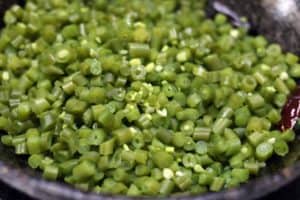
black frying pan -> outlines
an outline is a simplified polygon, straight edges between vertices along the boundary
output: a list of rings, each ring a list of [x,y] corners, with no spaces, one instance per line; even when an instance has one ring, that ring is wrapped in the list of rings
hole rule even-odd
[[[234,25],[248,27],[250,34],[261,34],[267,37],[269,41],[280,43],[284,50],[293,52],[300,55],[300,0],[209,0],[209,5],[207,11],[207,16],[213,16],[216,11],[222,12],[230,17]],[[41,174],[28,168],[24,157],[16,156],[12,150],[0,144],[0,180],[19,191],[37,199],[50,200],[124,200],[133,198],[117,196],[100,195],[82,192],[64,184],[59,182],[49,182],[42,179]],[[241,200],[256,199],[276,190],[286,185],[296,179],[300,177],[300,162],[297,161],[300,154],[300,136],[291,145],[291,152],[284,159],[274,158],[268,163],[268,167],[262,171],[261,176],[255,178],[248,183],[237,188],[216,193],[210,193],[199,196],[182,196],[172,197],[172,199],[193,200]],[[0,19],[2,19],[3,14],[12,4],[17,3],[22,5],[23,0],[0,0]],[[239,20],[239,16],[245,16],[249,19],[249,23],[244,23]],[[297,129],[296,132],[300,133]]]

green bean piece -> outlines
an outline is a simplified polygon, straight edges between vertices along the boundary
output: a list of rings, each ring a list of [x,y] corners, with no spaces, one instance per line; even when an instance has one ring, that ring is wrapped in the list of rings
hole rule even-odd
[[[144,194],[149,195],[154,195],[158,193],[160,189],[160,183],[153,178],[151,177],[145,177],[141,179],[139,183],[141,190]]]
[[[244,165],[245,169],[248,169],[251,175],[252,174],[257,174],[259,170],[260,167],[258,163],[257,162],[253,162],[247,161],[249,162],[245,162]]]
[[[271,123],[278,123],[280,121],[281,117],[280,112],[276,111],[278,110],[272,109],[268,112],[267,117],[267,119],[270,120]]]
[[[133,37],[136,42],[140,42],[143,43],[149,41],[150,37],[150,36],[146,28],[141,26],[141,27],[136,28],[136,29],[133,34]]]
[[[107,136],[104,130],[102,129],[93,129],[90,135],[89,136],[89,144],[92,145],[98,146],[99,145],[104,142]]]
[[[177,119],[182,121],[183,120],[193,120],[191,121],[198,119],[198,118],[200,115],[199,111],[195,109],[193,109],[189,108],[191,109],[186,109],[177,113],[176,116]]]
[[[227,144],[226,155],[227,156],[232,156],[236,154],[241,150],[242,146],[241,141],[238,137],[233,137],[235,138],[228,138]]]
[[[156,151],[158,152],[154,152],[151,154],[152,158],[153,161],[155,165],[156,165],[161,169],[166,168],[170,166],[174,160],[173,156],[170,154],[166,152],[162,151]]]
[[[266,76],[259,71],[256,71],[253,75],[256,80],[260,85],[264,85],[268,80]]]
[[[115,144],[115,138],[113,138],[100,144],[99,150],[101,155],[109,155],[113,153]]]
[[[299,64],[294,64],[290,69],[290,70],[289,74],[293,77],[295,78],[299,78],[300,76]]]
[[[190,168],[195,166],[196,162],[195,156],[193,154],[187,153],[189,154],[185,154],[182,159],[182,162],[185,167]]]
[[[39,114],[49,109],[51,105],[49,103],[46,99],[42,98],[38,98],[34,100],[32,106],[32,110],[35,114]]]
[[[41,164],[43,157],[41,154],[35,154],[31,155],[28,159],[28,163],[30,167],[34,169],[38,168]]]
[[[213,191],[220,191],[223,186],[225,181],[224,180],[223,178],[219,177],[215,177],[210,185],[210,190]]]
[[[24,155],[28,154],[27,146],[25,142],[21,142],[23,143],[16,144],[15,147],[15,153],[18,155]]]
[[[218,116],[218,118],[231,118],[233,114],[233,109],[229,107],[223,107],[220,112]]]
[[[276,96],[275,94],[274,100],[274,104],[279,107],[282,107],[285,103],[287,99],[287,97],[283,94],[277,94]]]
[[[99,104],[104,102],[105,101],[106,93],[105,89],[104,88],[96,87],[91,87],[88,96],[88,102],[94,104]]]
[[[180,188],[180,190],[184,190],[188,188],[192,185],[192,181],[190,176],[189,175],[184,173],[185,172],[181,172],[180,175],[181,176],[176,176],[174,180],[175,183],[178,188]]]
[[[31,112],[30,104],[26,102],[22,102],[24,103],[20,103],[17,108],[17,110],[18,118],[23,121],[27,120],[28,118],[29,120],[30,115],[32,111]]]
[[[249,178],[249,170],[245,169],[233,169],[232,172],[232,176],[237,179],[238,179],[238,181],[242,183],[247,181]]]
[[[73,168],[77,165],[79,161],[77,159],[74,159],[70,160],[63,162],[59,165],[60,172],[65,175],[68,175],[72,173]]]
[[[247,127],[246,128],[248,132],[255,131],[261,131],[265,129],[264,127],[262,118],[256,117],[251,117],[248,121]]]
[[[40,132],[39,134],[38,130],[34,129],[30,129],[26,132],[27,142],[26,140],[27,148],[28,152],[31,154],[39,154],[41,151],[41,147]]]
[[[161,183],[161,187],[159,193],[163,195],[167,195],[171,193],[173,190],[175,185],[173,181],[169,180],[165,180]]]
[[[55,60],[57,63],[61,63],[62,64],[71,62],[73,60],[73,56],[72,53],[73,53],[70,48],[63,47],[59,47],[56,52],[55,56]]]
[[[189,88],[189,87],[191,83],[190,79],[187,74],[179,74],[178,77],[175,82],[176,87],[181,89],[185,89]]]
[[[129,53],[132,58],[148,58],[150,55],[150,49],[149,45],[145,44],[137,43],[133,43],[129,44]]]
[[[72,173],[73,176],[79,181],[85,181],[89,179],[89,178],[95,174],[96,170],[95,165],[88,161],[84,161],[82,162],[73,168]]]
[[[11,146],[12,144],[12,139],[13,139],[11,135],[4,135],[2,136],[1,137],[1,141],[4,145]]]
[[[127,173],[124,169],[120,168],[119,168],[115,170],[113,176],[114,180],[119,182],[123,182],[128,178],[128,174]]]
[[[59,171],[58,167],[57,167],[53,165],[47,165],[44,169],[43,176],[45,179],[52,180],[56,180],[58,178],[59,172]]]
[[[163,179],[163,177],[162,170],[161,170],[157,168],[153,168],[151,171],[151,176],[157,180],[159,180]]]
[[[289,148],[286,142],[281,140],[277,140],[274,144],[273,147],[274,145],[274,151],[277,155],[281,156],[285,156],[289,151]]]
[[[197,127],[194,129],[193,138],[195,140],[203,140],[208,141],[210,137],[212,131],[211,128],[201,127]]]
[[[172,144],[176,147],[183,147],[186,142],[185,139],[186,141],[186,137],[184,133],[180,132],[175,132],[177,133],[174,133],[172,140]]]
[[[288,130],[284,131],[282,134],[281,132],[280,138],[287,142],[290,142],[294,140],[296,136],[295,137],[295,133],[294,130]]]
[[[251,92],[254,91],[257,85],[256,80],[251,76],[247,76],[242,80],[241,87],[243,90],[243,91],[247,92]]]
[[[208,68],[208,69],[213,70],[217,70],[221,69],[225,67],[225,63],[220,59],[218,55],[214,54],[212,54],[204,58],[204,62]]]
[[[259,160],[264,161],[269,158],[272,154],[273,152],[273,148],[272,144],[271,144],[267,142],[259,144],[256,148],[256,156]]]
[[[114,123],[113,116],[112,112],[106,107],[105,106],[100,114],[99,112],[99,116],[97,120],[103,127],[108,128],[112,127]]]
[[[54,128],[55,126],[57,116],[53,113],[49,112],[44,112],[46,113],[41,114],[40,119],[41,129],[44,131],[48,131]]]
[[[190,49],[185,49],[181,51],[177,54],[176,58],[178,62],[184,62],[188,61],[191,57],[191,53]]]
[[[150,172],[149,168],[147,166],[143,165],[137,165],[135,169],[135,175],[140,176],[145,176],[149,174]]]
[[[135,150],[134,154],[134,158],[136,162],[142,164],[146,164],[146,163],[148,159],[148,155],[147,151],[142,150],[138,149],[136,150]]]
[[[62,34],[64,38],[68,39],[76,37],[79,35],[79,27],[78,29],[77,25],[73,24],[71,25],[65,26],[62,31]]]
[[[71,99],[69,99],[66,103],[66,111],[68,112],[76,115],[81,114],[85,111],[87,104],[86,102],[73,98]]]
[[[131,122],[139,119],[140,117],[140,112],[137,106],[135,105],[129,104],[128,103],[126,107],[125,110],[126,108],[126,113],[125,115],[128,120],[129,121]]]
[[[231,125],[232,121],[226,118],[220,118],[218,119],[217,119],[213,125],[212,130],[214,133],[218,134],[222,134],[224,132],[225,128],[227,128]]]
[[[158,131],[156,135],[157,138],[161,141],[166,144],[170,144],[172,140],[172,137],[173,133],[171,131],[163,129],[158,129]]]
[[[137,186],[133,184],[131,184],[127,192],[128,197],[129,196],[134,196],[132,197],[136,196],[140,196],[141,194],[141,192]]]
[[[118,129],[113,132],[113,135],[115,135],[117,140],[120,145],[126,144],[127,143],[131,141],[133,137],[133,133],[132,132],[129,128],[121,128],[123,129]]]
[[[276,79],[274,83],[274,85],[278,92],[279,90],[279,92],[284,94],[288,94],[290,93],[289,89],[284,82],[285,81],[283,81],[280,79]]]
[[[147,72],[144,66],[140,65],[138,66],[132,66],[130,70],[131,74],[131,78],[134,80],[138,81],[139,80],[144,80],[146,76]]]
[[[199,176],[198,183],[203,186],[208,185],[210,185],[212,182],[214,178],[214,175],[213,174],[208,172],[203,172],[205,173],[201,173]]]
[[[241,127],[246,125],[249,120],[249,119],[251,116],[251,114],[247,106],[245,106],[240,108],[235,111],[235,123],[236,125]]]
[[[251,144],[255,146],[257,146],[260,142],[261,144],[262,140],[266,137],[265,136],[263,133],[259,132],[255,132],[251,133],[249,136],[248,134],[248,139]]]
[[[249,105],[252,109],[256,109],[263,106],[265,103],[265,101],[261,95],[257,94],[253,94],[253,95],[248,96],[248,101]]]
[[[144,144],[145,146],[145,142],[143,136],[140,134],[138,133],[134,135],[133,139],[132,144],[136,149],[140,149],[143,148]]]
[[[285,82],[286,85],[289,90],[290,91],[291,91],[295,90],[297,86],[297,82],[292,78],[288,78]]]
[[[99,170],[103,171],[109,168],[109,157],[107,156],[101,156],[98,161],[97,166],[99,169]]]

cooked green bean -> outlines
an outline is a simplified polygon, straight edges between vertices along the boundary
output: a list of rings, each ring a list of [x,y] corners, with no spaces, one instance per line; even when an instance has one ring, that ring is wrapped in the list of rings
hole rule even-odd
[[[256,157],[260,160],[264,161],[270,157],[272,155],[273,151],[273,145],[267,142],[259,144],[256,148]]]
[[[299,58],[291,53],[284,53],[278,44],[269,44],[263,36],[251,36],[242,28],[233,27],[225,15],[217,14],[213,19],[205,18],[205,0],[143,0],[112,0],[70,1],[64,0],[42,1],[28,0],[24,7],[15,5],[7,11],[4,17],[5,26],[0,33],[0,130],[6,133],[1,138],[2,143],[14,149],[16,154],[28,156],[28,166],[43,171],[43,177],[50,180],[62,180],[83,190],[132,196],[167,196],[174,193],[195,194],[239,186],[257,174],[271,156],[285,156],[289,151],[289,143],[295,139],[295,133],[292,129],[281,132],[274,130],[281,117],[280,113],[289,95],[298,85],[293,78],[300,78]]]

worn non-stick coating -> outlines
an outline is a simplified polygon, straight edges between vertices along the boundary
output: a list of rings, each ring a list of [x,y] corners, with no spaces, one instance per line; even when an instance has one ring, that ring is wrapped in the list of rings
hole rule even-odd
[[[284,50],[291,51],[300,55],[300,19],[299,8],[300,4],[300,0],[209,0],[209,5],[207,11],[208,16],[212,16],[217,10],[230,16],[232,23],[237,25],[250,26],[250,34],[262,34],[267,37],[269,41],[280,43]],[[40,173],[27,168],[26,157],[16,156],[12,150],[0,144],[0,180],[1,180],[12,187],[37,199],[50,200],[117,200],[135,199],[119,196],[99,195],[92,193],[86,193],[75,189],[61,182],[49,182],[42,179]],[[261,197],[286,185],[295,179],[300,177],[300,163],[297,161],[300,154],[300,139],[298,138],[291,146],[291,152],[284,159],[275,158],[270,161],[267,168],[262,172],[261,176],[255,178],[248,183],[234,189],[226,190],[216,193],[210,193],[199,196],[178,196],[172,197],[172,199],[193,200],[242,200],[254,199]],[[0,19],[2,19],[3,14],[12,4],[17,3],[22,5],[22,0],[0,0]],[[249,24],[241,23],[238,18],[245,15],[249,20]]]

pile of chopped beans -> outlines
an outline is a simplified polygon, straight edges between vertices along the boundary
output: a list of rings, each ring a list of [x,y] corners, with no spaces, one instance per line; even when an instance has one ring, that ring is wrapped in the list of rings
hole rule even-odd
[[[176,193],[197,194],[231,188],[247,182],[251,176],[257,175],[272,155],[285,156],[289,150],[288,143],[295,138],[294,130],[278,131],[275,126],[281,118],[280,113],[290,92],[297,87],[294,78],[300,77],[300,66],[296,55],[283,52],[278,44],[269,44],[263,36],[248,36],[246,30],[232,26],[224,15],[218,14],[212,19],[205,18],[205,0],[92,0],[27,0],[24,7],[14,5],[4,16],[5,25],[0,34],[0,129],[7,133],[0,138],[4,144],[13,147],[17,155],[28,155],[28,166],[43,171],[43,178],[50,180],[62,180],[80,189],[102,193],[120,194],[132,196],[165,196]]]

